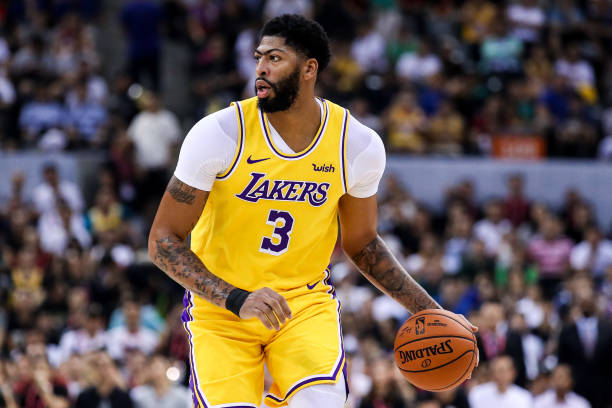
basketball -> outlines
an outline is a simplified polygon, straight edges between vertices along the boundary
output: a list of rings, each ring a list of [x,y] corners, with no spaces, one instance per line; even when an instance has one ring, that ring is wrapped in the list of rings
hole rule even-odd
[[[470,375],[477,362],[477,350],[476,339],[473,333],[460,316],[443,309],[427,309],[412,315],[401,327],[396,336],[394,346],[395,360],[398,367],[405,378],[416,387],[430,391],[443,391],[452,389],[462,384]]]

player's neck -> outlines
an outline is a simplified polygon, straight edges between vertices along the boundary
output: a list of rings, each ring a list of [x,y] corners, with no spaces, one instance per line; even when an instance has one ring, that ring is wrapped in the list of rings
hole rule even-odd
[[[316,101],[312,92],[310,92],[306,95],[298,95],[294,103],[288,110],[266,114],[270,123],[283,139],[288,146],[295,152],[299,152],[305,149],[311,142],[320,126],[321,120],[321,111],[319,105]]]

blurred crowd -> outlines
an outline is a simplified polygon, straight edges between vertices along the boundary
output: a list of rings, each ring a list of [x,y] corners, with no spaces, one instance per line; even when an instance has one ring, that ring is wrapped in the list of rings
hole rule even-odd
[[[413,388],[394,367],[393,342],[399,326],[410,315],[402,307],[376,290],[336,248],[332,261],[332,278],[343,306],[342,313],[346,352],[349,360],[350,407],[489,407],[504,399],[518,398],[515,407],[553,407],[543,400],[561,398],[578,402],[570,407],[612,407],[612,270],[612,242],[607,237],[610,231],[598,224],[589,202],[575,189],[568,190],[555,207],[531,200],[523,193],[523,179],[519,174],[508,177],[507,194],[478,206],[472,184],[468,179],[446,190],[442,211],[433,211],[410,195],[394,175],[388,175],[380,201],[380,233],[407,271],[445,308],[468,317],[480,329],[477,336],[481,362],[470,380],[454,391],[431,394]],[[12,193],[0,205],[0,349],[2,357],[0,396],[7,407],[95,406],[105,401],[111,407],[151,406],[150,400],[190,406],[188,344],[180,319],[182,290],[149,262],[145,242],[147,223],[144,216],[119,198],[117,177],[108,164],[99,169],[94,201],[87,203],[79,186],[63,178],[53,162],[42,167],[43,181],[29,194],[23,193],[24,176],[18,172],[13,175]]]
[[[210,0],[124,1],[113,19],[122,26],[127,45],[124,66],[119,72],[104,72],[100,33],[106,1],[0,1],[0,151],[102,151],[104,160],[87,192],[67,179],[56,162],[47,162],[40,170],[42,183],[26,193],[24,173],[15,168],[9,196],[0,199],[0,407],[190,407],[188,345],[180,319],[182,290],[149,262],[145,241],[154,211],[171,172],[184,131],[204,115],[252,93],[254,63],[252,52],[263,20],[291,11],[316,18],[330,34],[334,58],[318,82],[320,95],[347,106],[358,119],[379,132],[389,151],[449,156],[490,154],[497,134],[536,135],[546,140],[549,156],[612,158],[612,2],[605,0],[547,1],[408,1]],[[474,185],[468,179],[445,192],[440,212],[424,206],[391,174],[380,197],[380,232],[403,265],[445,308],[463,314],[479,327],[480,364],[470,380],[454,391],[431,394],[413,388],[393,366],[393,339],[407,312],[372,287],[336,249],[331,276],[343,305],[343,323],[351,389],[350,408],[502,407],[505,401],[516,407],[612,407],[612,281],[612,243],[608,226],[598,225],[590,203],[576,190],[561,192],[556,206],[533,201],[524,194],[521,175],[509,177],[507,194],[480,205],[475,199]],[[162,59],[167,42],[189,49],[189,112],[173,112],[164,107]]]
[[[109,17],[100,1],[64,0],[60,1],[26,0],[0,3],[0,150],[34,148],[46,150],[109,149],[128,138],[139,157],[146,156],[147,146],[132,128],[134,117],[142,109],[157,117],[164,107],[150,107],[150,95],[175,91],[189,100],[189,110],[169,113],[158,119],[168,126],[163,146],[175,140],[174,129],[180,122],[186,129],[206,114],[228,105],[231,101],[253,95],[254,60],[252,55],[258,30],[266,19],[290,11],[315,18],[326,28],[332,43],[333,58],[329,68],[319,76],[318,93],[350,108],[356,117],[380,133],[390,151],[448,156],[491,155],[494,142],[498,137],[535,138],[545,143],[548,157],[612,157],[612,61],[612,4],[606,0],[521,0],[507,1],[469,0],[372,0],[227,0],[132,0],[121,3],[117,14]],[[123,64],[114,72],[102,72],[105,65],[99,46],[103,27],[109,20],[122,27],[126,48]],[[164,89],[164,47],[171,43],[188,53],[186,89]],[[181,86],[170,79],[166,88]]]

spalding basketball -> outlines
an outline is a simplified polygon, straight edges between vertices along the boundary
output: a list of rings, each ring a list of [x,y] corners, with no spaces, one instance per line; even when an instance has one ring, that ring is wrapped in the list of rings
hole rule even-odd
[[[477,345],[475,335],[460,316],[443,309],[427,309],[412,315],[400,328],[395,339],[394,348],[396,364],[406,379],[418,388],[434,392],[449,390],[462,384],[470,375],[477,362]]]

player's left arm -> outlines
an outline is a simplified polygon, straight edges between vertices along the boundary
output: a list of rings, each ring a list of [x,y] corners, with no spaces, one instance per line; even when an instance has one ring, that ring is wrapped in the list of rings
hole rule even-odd
[[[378,288],[386,294],[401,304],[412,313],[427,309],[442,308],[425,290],[422,286],[415,281],[400,264],[377,233],[377,203],[375,195],[365,198],[356,198],[346,193],[340,200],[339,207],[342,247],[345,252],[364,276]]]
[[[377,218],[378,214],[376,197],[375,195],[365,198],[357,198],[346,193],[339,201],[339,213],[341,232],[342,248],[359,270],[369,281],[386,294],[401,304],[412,313],[416,313],[422,310],[442,308],[427,292],[423,287],[410,276],[393,255],[377,232]],[[479,329],[464,318],[474,333]]]

